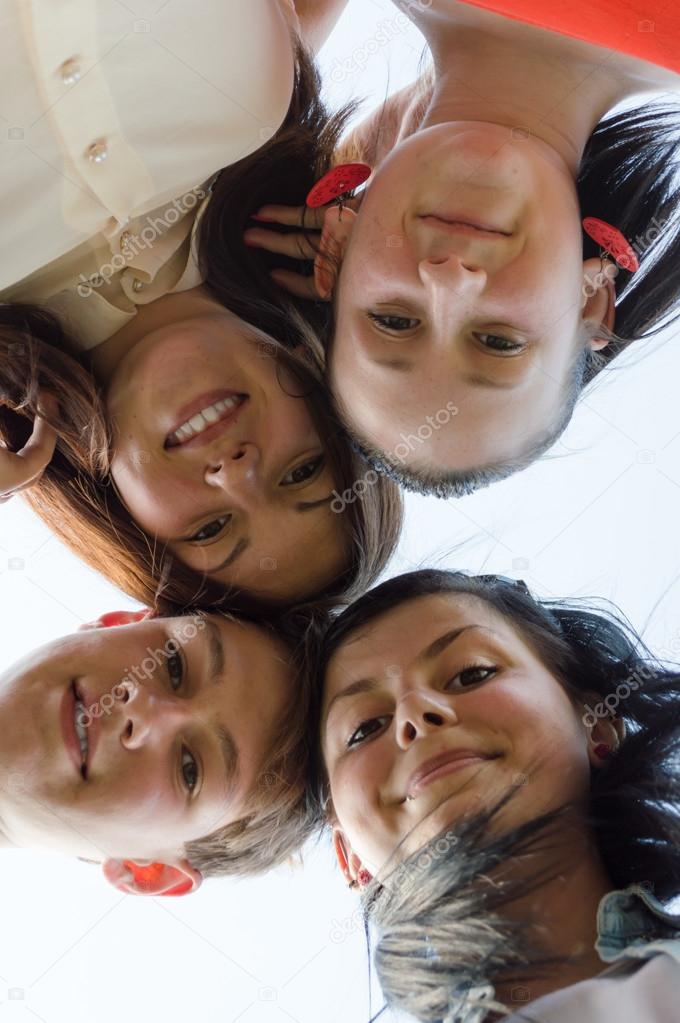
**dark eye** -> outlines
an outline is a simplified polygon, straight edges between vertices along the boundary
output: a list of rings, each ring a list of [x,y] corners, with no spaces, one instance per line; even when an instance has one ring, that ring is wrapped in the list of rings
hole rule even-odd
[[[304,463],[299,465],[286,475],[281,482],[282,487],[300,483],[307,481],[315,476],[325,461],[325,455],[321,454]]]
[[[167,664],[168,675],[171,687],[175,692],[180,689],[184,679],[184,661],[179,647],[171,641],[168,645]]]
[[[415,329],[420,324],[420,320],[413,318],[396,315],[384,314],[376,314],[369,311],[368,315],[371,320],[379,326],[384,329],[391,332],[402,332]]]
[[[189,792],[193,792],[198,782],[199,774],[197,762],[193,756],[186,747],[182,747],[181,771],[184,783]]]
[[[506,352],[522,350],[525,346],[523,344],[492,334],[478,334],[475,335],[480,342],[484,347],[498,351]]]
[[[226,515],[207,524],[199,529],[194,535],[189,538],[189,542],[203,542],[207,540],[212,539],[219,535],[231,523],[232,519],[232,515]]]
[[[454,682],[458,680],[463,687],[472,686],[486,681],[497,673],[497,666],[492,666],[478,665],[469,667],[463,670],[450,681]]]
[[[347,741],[347,748],[359,745],[372,735],[376,734],[388,719],[384,716],[370,719],[361,723],[355,730]]]

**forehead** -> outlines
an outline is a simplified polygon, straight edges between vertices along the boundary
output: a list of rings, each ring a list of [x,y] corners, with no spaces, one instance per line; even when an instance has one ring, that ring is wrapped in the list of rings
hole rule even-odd
[[[360,628],[333,654],[327,670],[327,685],[341,684],[348,672],[365,666],[388,667],[391,663],[404,665],[415,659],[428,644],[446,631],[468,625],[477,625],[507,640],[513,639],[520,643],[520,638],[510,622],[485,601],[475,595],[464,593],[433,594],[408,600],[378,617],[365,626]]]

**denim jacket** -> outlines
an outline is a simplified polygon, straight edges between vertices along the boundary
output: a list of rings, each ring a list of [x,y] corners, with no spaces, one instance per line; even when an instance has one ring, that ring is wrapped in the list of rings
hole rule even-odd
[[[554,1019],[560,1023],[599,1023],[608,1009],[607,1003],[613,989],[600,981],[633,976],[649,960],[664,953],[672,959],[655,963],[638,985],[633,997],[622,996],[634,1014],[630,1016],[631,1023],[661,1023],[680,1018],[680,909],[675,913],[670,913],[645,885],[633,884],[625,889],[610,892],[601,899],[598,909],[596,950],[602,961],[611,966],[595,978],[568,987],[521,1006],[521,1011],[534,1018],[549,1023]],[[488,1011],[485,1007],[466,1007],[464,1003],[442,1023],[482,1023]],[[656,1015],[638,1017],[636,1006],[645,1006],[647,996],[662,999],[664,985],[669,993],[668,1005],[655,1005]],[[492,1001],[495,993],[492,985],[485,985],[469,991],[467,996]],[[678,992],[671,993],[667,982],[672,976]],[[517,1023],[520,1017],[513,1015],[506,1018],[506,1023]],[[617,1023],[628,1023],[621,1016],[617,1015]]]

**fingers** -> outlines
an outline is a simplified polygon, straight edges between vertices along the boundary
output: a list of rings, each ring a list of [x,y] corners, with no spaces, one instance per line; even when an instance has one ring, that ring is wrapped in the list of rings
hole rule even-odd
[[[244,240],[247,245],[263,248],[271,252],[284,255],[301,260],[314,260],[318,248],[303,233],[296,233],[284,234],[259,228],[250,228],[244,234]]]
[[[251,218],[257,221],[266,221],[278,223],[282,225],[315,228],[320,229],[323,223],[325,209],[313,209],[302,206],[297,207],[272,204],[261,208]]]
[[[39,415],[35,420],[32,433],[25,446],[18,453],[11,452],[4,448],[0,448],[0,499],[3,503],[17,492],[31,486],[38,480],[53,457],[58,438],[56,431]]]
[[[313,276],[303,276],[287,270],[281,269],[271,271],[271,276],[275,283],[292,294],[300,298],[319,301],[320,297],[316,288]]]

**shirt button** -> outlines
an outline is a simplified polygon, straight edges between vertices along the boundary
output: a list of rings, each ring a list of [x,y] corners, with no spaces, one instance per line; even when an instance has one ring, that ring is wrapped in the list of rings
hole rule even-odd
[[[71,58],[62,63],[59,71],[63,85],[69,86],[76,83],[80,80],[82,73],[81,67],[75,57]]]
[[[131,232],[126,230],[121,235],[119,239],[119,243],[121,251],[128,247],[129,243],[132,241],[132,236]]]
[[[101,163],[107,159],[108,155],[108,148],[105,140],[101,139],[94,142],[88,147],[86,155],[89,160],[94,163]]]
[[[143,282],[138,278],[134,278],[132,285],[133,291],[138,292],[142,290],[143,286]]]

